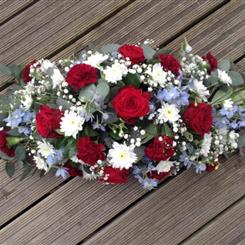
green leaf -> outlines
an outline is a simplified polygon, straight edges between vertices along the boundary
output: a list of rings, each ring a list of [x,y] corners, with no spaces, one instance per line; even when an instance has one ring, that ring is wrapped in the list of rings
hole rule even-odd
[[[80,101],[84,102],[88,102],[92,100],[93,100],[94,96],[94,95],[96,92],[96,88],[95,84],[91,84],[87,86],[83,88],[82,88],[79,94],[79,97],[78,97]]]
[[[22,65],[18,65],[13,64],[9,65],[9,67],[11,71],[13,77],[14,77],[19,81],[21,80],[21,76],[23,68]]]
[[[84,131],[83,131],[86,136],[95,137],[99,135],[99,133],[93,129],[90,125],[86,124],[85,128],[84,126]]]
[[[228,72],[228,73],[232,80],[232,85],[236,87],[236,86],[240,86],[245,85],[245,81],[243,79],[242,75],[238,72],[235,71],[232,71]]]
[[[12,129],[8,131],[8,135],[13,136],[18,136],[22,135],[19,133],[17,128],[13,128],[15,129]]]
[[[69,110],[72,105],[70,102],[59,97],[58,97],[56,101],[56,103],[58,106],[62,106],[62,109],[65,110]]]
[[[144,156],[144,151],[145,147],[143,146],[139,147],[137,147],[135,148],[135,152],[137,156],[137,161],[140,161]]]
[[[245,88],[241,89],[237,91],[234,92],[231,97],[233,102],[236,104],[244,104],[245,98]]]
[[[157,135],[158,135],[158,130],[157,125],[153,124],[151,124],[147,127],[146,127],[145,131],[146,131],[145,137],[142,139],[141,143],[144,144],[151,140],[153,138]]]
[[[6,154],[1,151],[0,152],[0,159],[1,159],[5,160],[10,161],[14,159],[14,157],[10,157],[6,155]]]
[[[23,145],[18,145],[15,150],[15,156],[18,161],[21,161],[25,159],[26,155],[26,151]]]
[[[107,44],[101,47],[101,51],[104,53],[110,53],[118,51],[118,48],[121,46],[118,44]]]
[[[12,177],[14,175],[15,171],[15,163],[12,161],[7,161],[5,164],[5,169],[9,177]]]
[[[141,46],[143,49],[145,58],[148,60],[152,59],[156,53],[156,51],[152,48],[149,46],[145,44],[142,44]]]
[[[127,85],[131,85],[137,88],[139,87],[141,83],[138,75],[136,74],[128,73],[124,80],[126,84]]]
[[[4,75],[11,76],[12,75],[12,71],[11,70],[7,65],[1,64],[0,65],[0,75]]]
[[[169,136],[169,137],[173,137],[174,135],[171,129],[167,123],[164,123],[162,127],[162,130],[161,130],[163,134]]]
[[[109,93],[110,89],[110,88],[108,84],[105,80],[101,79],[99,79],[98,84],[96,90],[96,94],[100,96],[103,101]]]
[[[20,178],[20,181],[24,180],[33,169],[34,168],[30,165],[31,164],[25,163],[23,167],[23,172]]]
[[[230,70],[231,66],[231,62],[229,60],[225,59],[224,60],[220,60],[218,63],[218,68],[220,69],[228,72]]]
[[[229,99],[231,97],[233,90],[231,87],[227,88],[228,87],[223,87],[217,91],[214,95],[212,99],[211,104],[215,105],[222,104],[224,100]]]

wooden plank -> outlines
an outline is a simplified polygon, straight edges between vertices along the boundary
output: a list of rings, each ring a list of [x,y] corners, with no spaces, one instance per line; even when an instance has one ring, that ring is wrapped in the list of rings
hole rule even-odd
[[[0,9],[1,13],[0,18],[0,25],[4,22],[6,21],[14,15],[21,11],[22,10],[27,7],[31,4],[35,2],[35,0],[1,0],[0,3]]]
[[[143,199],[140,203],[136,205],[83,244],[89,245],[90,244],[118,244],[142,244],[179,244],[180,242],[222,211],[245,194],[245,166],[237,154],[223,164],[219,171],[215,171],[204,176],[194,183],[185,188],[183,192],[175,194],[169,198],[169,188],[173,193],[181,187],[177,181],[178,177],[164,187],[157,190],[148,198]],[[188,171],[180,175],[179,179],[183,179],[188,183],[192,177],[188,176]]]
[[[101,22],[130,2],[130,0],[116,1],[107,0],[105,1],[89,0],[77,1],[61,0],[63,1],[55,0],[51,1],[47,0],[41,0],[2,26],[0,28],[0,63],[26,63],[35,58],[37,59],[45,57],[61,49],[65,45],[91,29],[97,24]],[[0,83],[6,82],[6,79],[2,79]]]
[[[237,244],[245,244],[245,198],[242,198],[239,202],[234,205],[219,216],[209,223],[198,232],[193,235],[189,239],[182,243],[184,245],[207,245],[220,244],[224,245]]]
[[[127,33],[131,31],[132,25],[134,26],[135,21],[139,22],[144,22],[146,27],[150,26],[150,28],[156,29],[159,25],[159,23],[163,24],[169,19],[161,19],[160,18],[161,22],[156,22],[157,18],[162,16],[162,12],[166,10],[172,11],[170,15],[177,16],[182,16],[187,21],[183,21],[183,25],[182,28],[185,28],[191,21],[188,16],[189,14],[185,10],[186,6],[190,11],[190,7],[192,7],[192,11],[196,13],[195,18],[198,18],[206,12],[208,12],[213,8],[217,6],[220,1],[211,1],[208,5],[204,3],[201,5],[194,3],[190,3],[189,0],[187,5],[177,5],[178,1],[163,2],[157,1],[139,1],[130,5],[124,10],[120,12],[114,17],[108,20],[107,23],[111,28],[118,23],[128,27],[122,33]],[[35,191],[33,188],[30,194],[28,188],[24,189],[18,187],[13,189],[13,185],[8,187],[7,191],[11,193],[11,197],[14,203],[15,202],[19,204],[8,209],[7,199],[1,209],[5,212],[6,208],[10,211],[6,213],[6,215],[2,216],[0,220],[2,224],[14,216],[23,209],[42,196],[45,190],[39,190]],[[46,185],[50,185],[50,189],[47,188],[47,192],[51,189],[56,185],[61,183],[61,181],[50,179],[45,179]],[[30,179],[24,181],[26,186],[31,186],[37,181],[36,185],[41,185],[43,180],[34,180]],[[29,193],[30,197],[26,202],[20,201],[21,196],[22,198],[22,193]],[[114,29],[108,29],[106,34],[104,33],[107,37],[110,36]],[[118,28],[116,34],[120,39],[121,35],[121,29],[123,28]],[[1,179],[6,178],[4,171],[0,175]],[[173,32],[167,34],[174,34],[175,29],[171,28]],[[153,21],[154,22],[154,26],[150,23]],[[20,174],[18,171],[17,173],[18,177]],[[88,44],[89,40],[88,41],[84,44]],[[41,12],[41,6],[39,6],[40,10]],[[159,35],[163,35],[160,32]],[[112,37],[116,39],[116,36]],[[103,41],[102,37],[100,41]],[[75,50],[69,50],[72,52]],[[145,7],[147,11],[144,9]],[[112,21],[112,25],[110,24]]]
[[[245,71],[245,58],[244,58],[238,62],[237,65],[240,71]]]

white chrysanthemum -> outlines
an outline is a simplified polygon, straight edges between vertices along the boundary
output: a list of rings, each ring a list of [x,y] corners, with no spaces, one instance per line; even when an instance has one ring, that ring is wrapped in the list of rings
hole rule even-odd
[[[128,146],[125,144],[120,144],[116,142],[114,142],[112,146],[113,148],[109,150],[108,155],[109,162],[111,163],[113,168],[118,168],[123,169],[121,168],[129,169],[137,160],[137,156],[135,152],[134,151],[134,146],[132,145]]]
[[[158,173],[159,174],[163,172],[168,172],[170,171],[172,166],[174,165],[175,161],[160,161],[155,168],[151,169],[157,171]]]
[[[26,95],[22,97],[21,102],[22,106],[24,110],[29,110],[33,103],[33,100],[31,95],[27,94]]]
[[[47,173],[48,169],[48,166],[46,162],[39,156],[34,156],[34,160],[36,164],[36,167],[41,170],[45,170]]]
[[[155,83],[161,85],[159,86],[164,87],[166,80],[167,74],[168,73],[164,71],[160,63],[158,63],[153,65],[152,69],[147,71],[147,74],[151,76],[153,84]]]
[[[95,52],[95,53],[88,57],[86,61],[83,62],[87,64],[88,64],[94,67],[100,68],[99,65],[103,62],[108,59],[108,55],[104,55],[104,54],[97,52]]]
[[[126,75],[128,71],[126,66],[124,64],[116,63],[115,63],[111,66],[107,66],[106,69],[103,70],[105,76],[105,80],[106,80],[110,83],[116,84],[118,80],[119,81],[122,80],[124,74],[125,75]]]
[[[53,75],[51,77],[53,85],[53,88],[55,88],[61,85],[64,80],[65,80],[59,69],[55,68],[57,69],[53,69]]]
[[[223,107],[227,110],[233,109],[232,108],[234,104],[231,98],[230,99],[224,100],[223,105]]]
[[[47,158],[49,155],[54,154],[54,148],[49,142],[43,141],[38,141],[37,144],[38,151],[43,157]]]
[[[62,133],[64,133],[65,136],[70,137],[68,136],[73,136],[75,139],[77,135],[79,131],[80,131],[83,129],[83,125],[85,121],[85,119],[73,111],[65,111],[65,113],[63,117],[61,119],[61,127],[60,129]]]
[[[203,156],[207,157],[210,151],[212,141],[212,137],[210,132],[209,134],[204,134],[204,138],[203,139],[201,148],[200,152]]]
[[[42,71],[46,71],[51,68],[54,68],[54,64],[48,60],[44,60],[40,62],[41,66],[40,68]]]
[[[227,84],[228,86],[232,84],[232,80],[226,71],[223,71],[219,69],[217,69],[218,75],[218,79],[223,83]]]
[[[177,121],[180,117],[178,108],[173,104],[164,103],[160,109],[158,109],[158,121],[159,119],[160,123],[167,122],[173,123]]]
[[[209,92],[207,88],[208,87],[205,87],[202,81],[198,81],[197,79],[194,79],[192,86],[192,88],[202,99],[206,99],[206,98],[209,94]]]

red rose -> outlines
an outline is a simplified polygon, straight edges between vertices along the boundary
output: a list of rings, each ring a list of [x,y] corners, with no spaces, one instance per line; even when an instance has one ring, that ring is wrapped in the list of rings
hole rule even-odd
[[[38,61],[34,60],[32,62],[26,65],[25,66],[22,71],[22,78],[25,83],[27,83],[31,81],[30,72],[30,67]]]
[[[126,45],[122,45],[118,50],[121,55],[125,58],[129,58],[132,64],[132,65],[140,63],[144,61],[145,60],[144,53],[143,49],[140,47],[135,45],[131,45],[125,44]]]
[[[120,184],[127,183],[128,180],[129,170],[127,169],[113,168],[109,166],[106,166],[104,169],[104,171],[105,177],[100,179],[101,181],[105,181],[106,183],[115,184]]]
[[[205,133],[209,133],[211,131],[212,123],[212,106],[206,103],[199,103],[195,105],[193,102],[189,104],[183,115],[183,118],[188,127],[195,131],[198,134],[202,137],[203,137]]]
[[[8,135],[6,131],[5,130],[1,130],[0,133],[0,151],[1,151],[5,154],[10,157],[14,157],[15,155],[15,151],[9,147],[7,145],[7,139],[6,139]]]
[[[214,56],[209,52],[204,56],[202,58],[208,62],[210,67],[209,69],[209,73],[210,72],[214,70],[217,69],[218,63],[216,57]]]
[[[66,168],[66,169],[69,175],[69,176],[74,177],[78,176],[81,177],[83,176],[83,171],[77,168],[74,168],[71,164],[67,163],[63,166]]]
[[[159,140],[159,137],[155,137],[153,140],[153,142],[146,147],[144,151],[146,156],[150,159],[156,161],[167,160],[174,155],[175,151],[176,148],[173,145],[173,141],[171,137],[164,135],[166,136],[161,136],[162,140]]]
[[[90,84],[96,83],[98,78],[98,70],[90,65],[86,64],[77,64],[72,67],[67,74],[66,79],[67,83],[74,89],[78,90]]]
[[[120,117],[128,123],[135,123],[139,117],[142,117],[148,114],[149,110],[149,105],[150,95],[148,92],[144,92],[140,89],[135,88],[131,86],[129,86],[121,89],[118,93],[114,98],[112,102],[112,104],[118,116]]]
[[[97,163],[98,160],[105,160],[106,158],[104,153],[105,147],[103,144],[98,144],[93,141],[92,140],[90,137],[84,136],[85,137],[80,137],[77,142],[77,151],[78,151],[77,155],[78,159],[82,160],[85,164],[93,165]]]
[[[179,61],[171,54],[160,54],[158,57],[160,61],[162,66],[165,70],[170,71],[176,75],[178,76],[179,74],[179,72],[181,68]]]
[[[57,109],[50,108],[50,107],[46,105],[41,105],[39,111],[36,115],[36,123],[37,131],[42,137],[47,138],[57,138],[62,136],[55,131],[58,129],[60,129],[60,124],[63,113],[61,110]]]
[[[163,180],[164,178],[170,175],[170,172],[164,172],[158,173],[158,171],[154,170],[152,171],[147,173],[147,177],[153,179],[153,178],[158,180],[159,181]]]
[[[216,169],[215,166],[209,165],[207,165],[206,170],[207,172],[211,172],[215,170]]]

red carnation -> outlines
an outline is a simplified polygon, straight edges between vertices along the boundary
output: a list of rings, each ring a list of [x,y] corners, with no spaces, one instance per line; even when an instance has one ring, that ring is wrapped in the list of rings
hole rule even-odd
[[[0,133],[0,151],[1,151],[5,154],[10,157],[14,157],[15,155],[15,151],[9,147],[7,145],[7,139],[8,135],[6,131],[5,130],[1,130]]]
[[[37,131],[42,137],[47,138],[57,138],[62,136],[55,131],[58,129],[60,129],[60,124],[63,113],[61,110],[57,109],[50,108],[50,107],[46,105],[41,105],[39,111],[36,115],[36,123]]]
[[[127,183],[128,180],[129,170],[127,169],[114,168],[109,166],[106,166],[104,169],[104,171],[105,177],[100,179],[101,181],[105,181],[106,183],[115,184],[120,184]]]
[[[98,70],[90,65],[86,64],[77,64],[72,67],[67,74],[66,79],[67,83],[74,89],[78,90],[90,84],[96,83],[98,78]]]
[[[215,170],[215,166],[209,165],[207,165],[206,170],[207,172],[211,172]]]
[[[25,83],[26,83],[30,82],[32,78],[30,76],[30,67],[38,61],[34,60],[33,61],[26,65],[25,66],[22,71],[22,78]]]
[[[97,163],[98,160],[105,160],[106,158],[105,153],[104,155],[105,146],[102,144],[98,144],[93,141],[90,137],[84,136],[85,137],[80,137],[77,142],[77,151],[78,151],[77,155],[78,159],[82,160],[85,164],[93,165]]]
[[[166,136],[156,137],[154,138],[152,143],[147,146],[144,151],[146,156],[150,159],[156,161],[167,160],[174,155],[175,151],[176,148],[173,145],[173,141],[171,137],[164,135]]]
[[[154,170],[152,171],[151,171],[147,173],[147,177],[153,179],[153,178],[158,180],[159,181],[163,180],[164,178],[170,175],[170,172],[164,172],[158,173],[158,171]]]
[[[177,77],[179,74],[179,72],[181,68],[179,61],[171,54],[160,54],[158,57],[160,61],[162,66],[165,70],[170,71],[176,75]]]
[[[200,103],[196,104],[192,102],[189,105],[185,111],[183,115],[183,118],[188,127],[195,131],[198,134],[202,137],[203,137],[205,133],[209,133],[211,131],[212,123],[212,106],[206,103]]]
[[[69,175],[69,176],[74,177],[78,176],[81,177],[83,176],[83,171],[77,168],[74,168],[70,163],[66,163],[64,166],[66,169]]]
[[[216,57],[211,54],[211,52],[208,52],[205,56],[201,57],[208,62],[210,67],[209,68],[209,72],[213,71],[213,70],[217,69],[218,63]]]
[[[142,48],[138,46],[134,45],[132,45],[124,44],[126,45],[122,45],[118,50],[123,57],[125,58],[129,58],[132,64],[132,65],[140,63],[144,61],[145,59],[144,52]]]
[[[148,114],[149,110],[149,105],[150,95],[148,92],[144,92],[140,89],[135,88],[131,86],[127,86],[127,87],[122,88],[114,98],[112,102],[112,104],[118,116],[120,117],[128,123],[134,123],[136,122],[138,118],[142,117]]]

